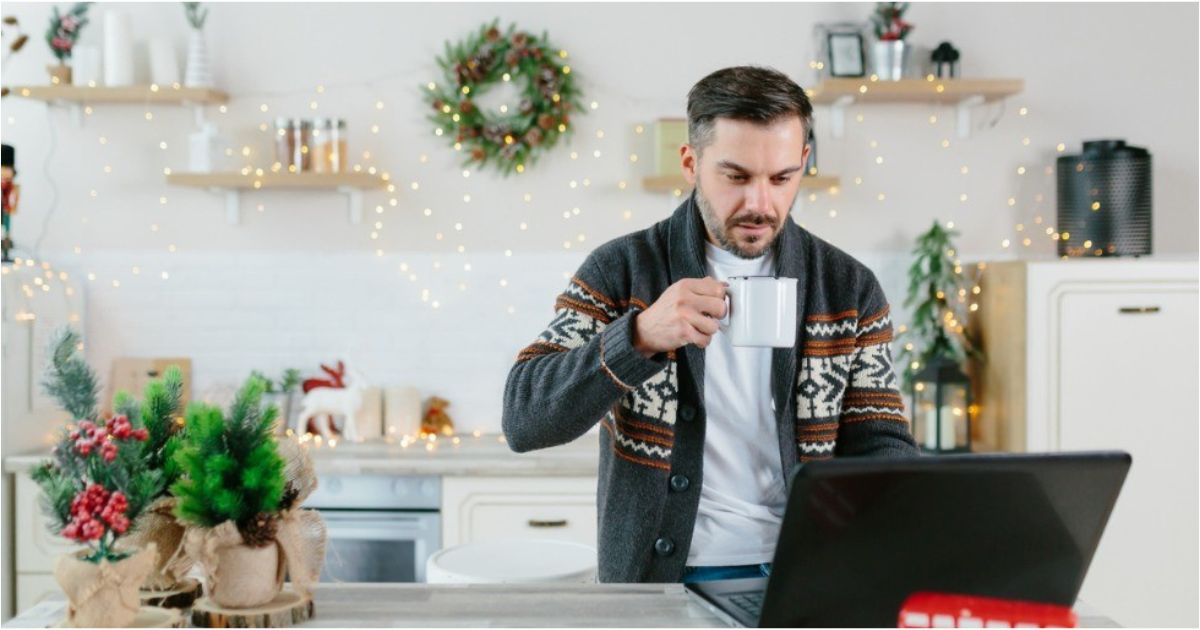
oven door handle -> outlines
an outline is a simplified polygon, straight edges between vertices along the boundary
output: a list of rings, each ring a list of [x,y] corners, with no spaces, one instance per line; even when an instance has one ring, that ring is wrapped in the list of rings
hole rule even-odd
[[[567,519],[550,520],[528,519],[528,526],[534,528],[560,528],[565,527],[569,524]]]

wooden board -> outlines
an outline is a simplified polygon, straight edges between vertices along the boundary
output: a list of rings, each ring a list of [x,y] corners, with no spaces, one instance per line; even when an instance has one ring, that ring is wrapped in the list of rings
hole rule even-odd
[[[182,387],[181,406],[185,408],[190,399],[191,385],[191,359],[186,357],[164,358],[118,358],[113,360],[109,386],[102,400],[102,412],[111,412],[112,397],[116,391],[127,391],[137,400],[142,400],[145,387],[150,381],[160,378],[169,366],[176,365],[181,369],[183,389]]]
[[[179,628],[186,627],[184,616],[178,610],[142,605],[134,619],[127,627],[134,628]],[[61,628],[71,627],[64,618],[52,627]]]
[[[314,616],[314,606],[311,598],[304,598],[289,588],[285,588],[270,602],[259,607],[240,609],[223,608],[205,597],[196,602],[191,611],[191,622],[194,627],[222,628],[267,628],[290,627],[308,620]]]
[[[217,189],[312,188],[336,189],[344,187],[366,189],[375,189],[387,187],[388,183],[383,177],[364,172],[330,173],[278,173],[264,172],[260,175],[253,172],[244,175],[239,172],[219,172],[209,173],[182,172],[169,174],[166,182],[170,185]]]
[[[1020,79],[937,79],[930,81],[925,78],[890,81],[871,81],[869,77],[827,79],[806,92],[813,104],[831,104],[843,97],[851,97],[855,102],[896,103],[933,101],[947,103],[955,103],[972,96],[981,96],[986,103],[1023,92],[1024,81]]]
[[[196,88],[161,86],[156,90],[149,85],[111,87],[63,86],[45,85],[43,86],[20,86],[11,88],[11,94],[19,97],[50,102],[63,102],[99,104],[219,104],[228,102],[228,95],[221,91],[208,88]]]
[[[139,593],[143,605],[164,608],[187,609],[191,608],[195,601],[202,596],[203,590],[199,581],[194,578],[186,578],[176,589],[164,590],[152,590],[142,589]]]

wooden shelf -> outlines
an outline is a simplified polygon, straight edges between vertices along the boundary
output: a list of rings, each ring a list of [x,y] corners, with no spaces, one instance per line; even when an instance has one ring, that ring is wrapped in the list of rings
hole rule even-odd
[[[124,86],[116,87],[99,86],[95,87],[47,85],[43,86],[20,86],[11,88],[11,94],[20,97],[49,102],[84,104],[177,104],[185,105],[222,104],[228,102],[228,94],[215,89],[162,86],[155,89],[150,85]]]
[[[957,133],[960,138],[970,137],[971,108],[984,103],[996,101],[1021,93],[1024,86],[1023,79],[904,79],[896,81],[872,81],[868,78],[837,78],[824,80],[814,88],[806,91],[813,104],[831,106],[831,122],[832,134],[836,139],[844,136],[844,117],[846,108],[853,103],[926,103],[931,102],[955,105],[957,112]]]
[[[857,102],[870,103],[936,102],[957,103],[966,98],[977,95],[983,97],[984,102],[990,102],[1018,94],[1023,91],[1023,79],[936,79],[932,81],[925,79],[904,79],[896,81],[871,81],[867,78],[839,78],[825,80],[807,92],[812,104],[834,104],[838,99],[848,96]]]
[[[388,182],[380,176],[362,172],[334,173],[264,173],[260,176],[254,173],[244,174],[237,172],[215,172],[211,173],[182,172],[169,174],[166,181],[172,185],[211,188],[233,188],[246,189],[279,188],[335,189],[345,187],[364,189],[385,188]]]
[[[182,172],[167,174],[167,183],[171,185],[208,189],[225,195],[227,221],[231,224],[238,224],[240,217],[240,193],[247,190],[280,189],[331,190],[347,195],[350,222],[357,224],[362,221],[362,191],[385,188],[389,182],[380,176],[362,172],[336,173],[265,173],[258,175],[254,173],[226,172],[202,173]]]
[[[649,191],[671,193],[678,191],[685,193],[691,190],[690,186],[682,175],[667,175],[665,176],[648,176],[643,179],[643,188]],[[837,176],[803,176],[800,181],[800,188],[809,190],[820,189],[826,189],[839,185],[840,181]]]

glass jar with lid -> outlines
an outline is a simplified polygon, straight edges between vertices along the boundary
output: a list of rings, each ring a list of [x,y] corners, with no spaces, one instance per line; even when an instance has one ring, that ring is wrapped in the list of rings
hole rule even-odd
[[[281,170],[294,173],[308,171],[311,167],[311,142],[312,124],[306,119],[280,117],[275,120],[275,156]]]
[[[312,140],[313,148],[312,164],[314,172],[335,173],[345,173],[348,159],[348,151],[346,135],[346,120],[338,118],[315,118],[313,122]]]

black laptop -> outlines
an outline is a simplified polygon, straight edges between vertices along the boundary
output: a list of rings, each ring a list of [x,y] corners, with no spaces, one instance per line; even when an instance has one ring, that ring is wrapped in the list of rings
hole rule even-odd
[[[690,583],[686,586],[744,627],[895,627],[903,601],[913,592],[924,591],[1005,598],[1073,606],[1132,460],[1125,452],[959,455],[897,459],[847,458],[808,463],[796,469],[770,577]]]

